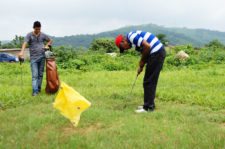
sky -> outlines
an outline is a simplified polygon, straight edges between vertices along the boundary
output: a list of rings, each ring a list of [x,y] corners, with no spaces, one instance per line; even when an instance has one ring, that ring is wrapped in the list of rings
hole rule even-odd
[[[9,40],[13,39],[15,35],[20,35],[25,36],[28,32],[32,31],[33,22],[37,20],[42,23],[42,31],[50,35],[60,37],[81,34],[92,34],[116,29],[122,27],[132,25],[148,24],[151,23],[168,27],[179,27],[198,28],[202,28],[221,31],[225,32],[225,0],[0,0],[0,40]]]

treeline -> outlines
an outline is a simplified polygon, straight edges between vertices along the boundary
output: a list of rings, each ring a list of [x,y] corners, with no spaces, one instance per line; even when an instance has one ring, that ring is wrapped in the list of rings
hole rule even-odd
[[[107,52],[111,52],[115,50],[114,39],[112,38],[101,38],[91,39],[90,37],[90,41],[87,41],[91,43],[92,44],[88,45],[90,46],[85,48],[89,48],[89,47],[93,49],[102,47],[107,49],[106,50]],[[7,43],[3,44],[0,40],[0,48],[3,49],[20,48],[21,48],[24,41],[24,37],[16,35],[15,34],[15,38],[11,41]],[[166,37],[166,35],[162,34],[157,34],[158,38],[162,41],[164,45],[166,45],[170,42],[169,41]],[[61,39],[62,41],[58,41],[56,38],[54,41],[54,46],[58,45],[61,46],[72,46],[68,43],[63,42],[63,39]],[[82,42],[84,42],[87,40],[82,40],[81,39],[80,44],[75,44],[73,47],[84,47],[86,46],[78,46],[81,44],[82,45]],[[109,47],[105,46],[104,47],[105,43],[107,43],[107,45],[111,45]]]
[[[214,39],[218,39],[221,43],[225,44],[225,34],[224,32],[214,31],[202,29],[198,29],[178,28],[169,28],[152,24],[146,24],[148,25],[130,26],[121,28],[116,30],[89,35],[90,34],[84,35],[67,36],[63,37],[52,37],[54,41],[54,46],[63,46],[82,47],[89,48],[91,44],[94,39],[103,38],[115,38],[118,34],[122,34],[126,35],[129,32],[134,30],[138,30],[149,31],[159,36],[161,35],[166,36],[166,38],[169,42],[170,45],[178,45],[191,44],[196,47],[201,47],[208,43]],[[12,42],[3,45],[3,48],[6,48],[13,47],[14,49],[13,45],[19,45]]]
[[[103,38],[115,38],[118,34],[122,34],[126,35],[128,32],[136,30],[150,31],[156,35],[160,34],[164,34],[170,42],[169,44],[172,45],[178,45],[191,44],[196,47],[201,47],[203,46],[214,39],[217,39],[224,44],[225,44],[225,33],[223,32],[214,31],[202,29],[198,29],[178,28],[169,28],[152,24],[146,24],[148,25],[130,26],[121,28],[117,30],[110,31],[97,34],[89,35],[65,36],[67,37],[54,37],[54,43],[56,46],[69,45],[75,47],[84,47],[88,48],[94,39]]]
[[[133,49],[128,51],[123,54],[120,54],[118,49],[114,43],[114,38],[99,38],[92,41],[89,48],[80,47],[64,46],[54,46],[53,50],[56,54],[58,67],[62,69],[70,69],[86,71],[97,70],[101,71],[102,70],[112,71],[125,70],[135,70],[137,66],[140,57],[140,53],[137,52]],[[207,66],[209,63],[214,64],[225,64],[225,48],[224,44],[217,40],[213,40],[200,48],[197,48],[191,45],[187,45],[167,46],[167,57],[165,61],[165,68],[169,68],[190,67],[199,67],[205,65]],[[5,45],[1,45],[2,47],[13,48],[21,48],[24,38],[19,36],[15,36],[15,39]],[[176,57],[176,55],[179,51],[183,51],[190,56],[187,60],[182,60]],[[167,44],[170,42],[164,34],[157,35],[163,43]]]
[[[21,48],[24,41],[24,37],[16,35],[14,39],[10,42],[3,44],[2,43],[0,40],[0,48],[3,49],[8,49],[17,48]]]

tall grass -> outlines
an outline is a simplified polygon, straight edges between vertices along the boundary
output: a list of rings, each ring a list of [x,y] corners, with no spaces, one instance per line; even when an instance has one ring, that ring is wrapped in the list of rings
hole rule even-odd
[[[185,68],[178,70],[164,70],[161,75],[158,87],[157,98],[163,101],[173,101],[181,103],[194,104],[209,107],[215,109],[221,109],[225,108],[225,79],[224,81],[225,71],[222,65],[212,65],[205,69],[191,68]],[[91,99],[99,98],[103,100],[102,97],[115,97],[120,102],[126,99],[129,93],[131,84],[135,77],[136,73],[135,71],[96,71],[86,72],[74,70],[64,70],[60,69],[59,72],[61,80],[69,83]],[[22,73],[23,80],[21,83],[20,64],[0,64],[0,88],[1,106],[5,108],[10,107],[14,107],[32,102],[51,102],[54,96],[45,96],[44,94],[45,80],[43,87],[43,94],[36,98],[40,98],[34,101],[31,97],[31,77],[29,64],[24,64]],[[138,81],[134,92],[135,98],[142,99],[143,94],[142,87],[142,75]]]

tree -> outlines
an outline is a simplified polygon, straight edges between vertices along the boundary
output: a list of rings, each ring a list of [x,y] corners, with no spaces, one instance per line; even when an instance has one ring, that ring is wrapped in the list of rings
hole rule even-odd
[[[166,46],[169,44],[169,40],[166,39],[166,35],[164,34],[159,34],[157,35],[156,35],[161,42]]]
[[[107,53],[111,53],[116,51],[117,49],[116,45],[115,44],[113,39],[109,38],[101,38],[93,40],[93,42],[91,44],[90,49],[91,51],[95,51]]]
[[[0,48],[2,48],[2,42],[0,40]]]
[[[221,49],[225,49],[225,46],[218,40],[214,40],[205,45],[206,47],[215,48]]]
[[[24,41],[24,37],[16,35],[12,42],[12,43],[14,46],[14,48],[21,48]]]

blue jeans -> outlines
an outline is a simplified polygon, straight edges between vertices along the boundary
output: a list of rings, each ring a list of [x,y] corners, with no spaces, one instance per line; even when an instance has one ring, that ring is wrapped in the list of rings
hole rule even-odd
[[[45,57],[43,56],[37,59],[31,60],[31,64],[32,78],[32,85],[33,93],[37,93],[41,91],[41,87],[42,83],[44,70],[45,64]]]

